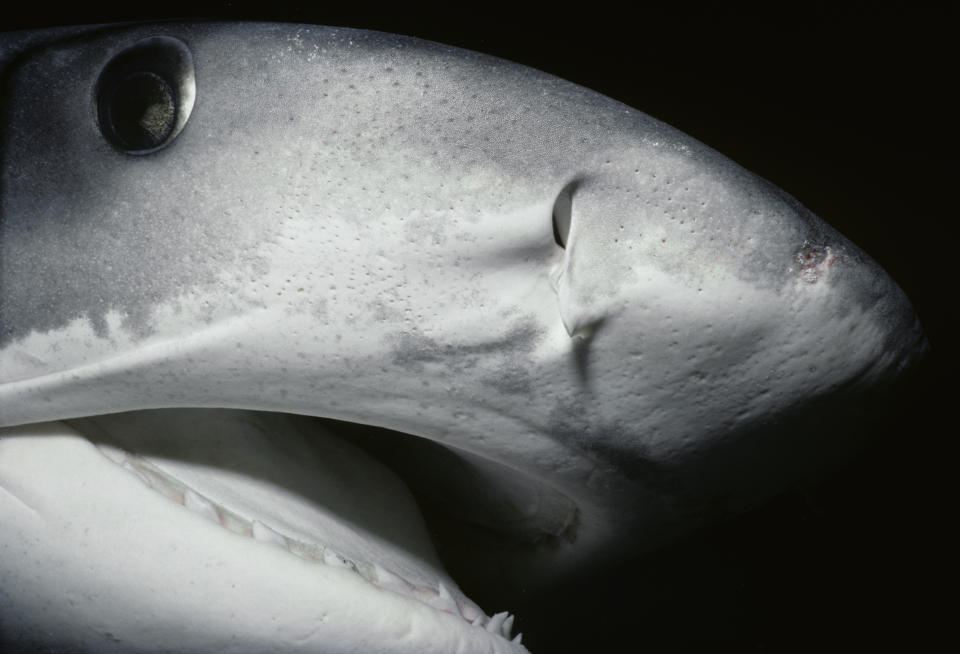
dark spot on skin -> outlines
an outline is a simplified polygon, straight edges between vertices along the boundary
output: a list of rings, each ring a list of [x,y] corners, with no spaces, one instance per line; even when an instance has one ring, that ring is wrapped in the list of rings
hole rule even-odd
[[[310,305],[310,314],[322,321],[326,321],[328,317],[327,299],[322,298],[317,298],[312,301]]]
[[[532,378],[527,368],[514,362],[501,367],[495,374],[481,379],[481,383],[496,390],[501,393],[507,395],[521,394],[528,395],[533,392],[533,383]]]
[[[377,322],[387,322],[401,320],[403,316],[403,312],[391,306],[384,299],[377,298],[366,305],[368,310]]]
[[[419,368],[421,364],[438,361],[442,358],[441,353],[441,347],[436,340],[417,333],[404,332],[397,336],[393,351],[393,363],[403,368]]]
[[[518,325],[502,337],[491,340],[472,343],[442,343],[435,339],[416,332],[403,332],[393,337],[393,364],[417,372],[426,364],[444,363],[453,372],[461,372],[475,367],[480,360],[500,356],[508,356],[513,359],[522,354],[532,352],[542,335],[533,322]]]
[[[679,496],[681,491],[676,473],[668,466],[651,458],[638,442],[638,435],[627,425],[616,422],[598,422],[591,419],[589,410],[580,398],[567,398],[558,402],[549,415],[549,430],[553,438],[586,454],[593,460],[618,470],[625,478],[642,486],[664,498]],[[627,448],[621,444],[628,442],[631,446]]]

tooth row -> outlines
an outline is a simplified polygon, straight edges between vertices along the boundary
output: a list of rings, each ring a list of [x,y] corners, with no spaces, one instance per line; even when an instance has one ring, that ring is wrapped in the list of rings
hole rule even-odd
[[[304,560],[350,570],[380,588],[421,601],[441,611],[459,616],[472,625],[482,629],[510,640],[514,617],[505,611],[488,617],[473,604],[458,602],[442,582],[437,589],[417,586],[379,565],[353,561],[324,544],[306,543],[286,536],[257,520],[249,520],[213,502],[145,460],[113,448],[101,447],[101,451],[110,459],[140,479],[145,485],[181,505],[190,511],[237,534],[286,550]],[[522,635],[518,634],[511,642],[520,644]]]
[[[501,612],[493,615],[486,624],[485,629],[489,632],[500,635],[509,640],[511,639],[511,633],[514,621],[514,617],[507,612]],[[522,634],[519,634],[511,641],[517,644],[521,644]]]

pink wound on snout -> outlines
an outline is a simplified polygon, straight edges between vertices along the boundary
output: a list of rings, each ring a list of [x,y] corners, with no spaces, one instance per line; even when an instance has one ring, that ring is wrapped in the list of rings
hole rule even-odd
[[[794,256],[799,268],[800,279],[809,284],[817,283],[827,268],[831,268],[835,264],[837,259],[829,246],[822,246],[814,245],[806,240]]]

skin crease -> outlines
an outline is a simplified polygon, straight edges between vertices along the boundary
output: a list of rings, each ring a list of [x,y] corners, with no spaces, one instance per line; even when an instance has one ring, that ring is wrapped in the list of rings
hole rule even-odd
[[[691,601],[685,604],[681,601],[677,601],[678,608],[677,613],[681,615],[689,615],[692,613],[695,615],[699,615],[701,612],[705,614],[708,612],[706,608],[702,607],[699,607],[695,601]],[[784,627],[783,622],[785,621],[780,618],[772,618],[767,615],[767,619],[769,624],[769,632],[764,632],[767,639],[776,643],[779,637],[776,630],[777,627]],[[815,207],[816,211],[821,215],[827,218],[832,222],[839,225],[840,223],[836,220],[834,216],[825,211],[820,207]],[[638,106],[642,109],[649,109],[643,102],[638,100],[628,101],[631,105]],[[921,309],[921,314],[924,319],[925,326],[927,326],[928,330],[935,329],[936,322],[932,328],[928,323],[925,316],[922,312],[922,306]],[[720,145],[715,142],[707,140],[708,142],[717,147],[723,151],[729,153],[729,149],[726,149]],[[555,610],[568,610],[568,606],[561,604],[556,607],[555,606]],[[724,596],[724,590],[714,590],[712,595],[717,595]],[[652,635],[650,635],[654,642],[656,642],[657,636],[655,627],[651,627],[654,632]],[[585,638],[587,633],[588,635],[591,630],[587,629],[582,631],[578,630],[578,633],[583,633]],[[680,575],[681,580],[684,579],[684,574],[690,576],[696,576],[691,573],[688,572]],[[851,201],[848,199],[841,199],[840,204],[841,207],[846,207],[843,203],[844,201],[849,202]],[[715,603],[711,603],[711,606],[723,605],[725,602],[720,601]],[[911,297],[917,298],[913,291],[908,288],[908,291]],[[830,608],[828,607],[823,609],[824,614],[830,614]],[[737,636],[736,634],[732,636],[726,636],[734,642]],[[887,261],[881,260],[882,263],[889,268],[891,266]],[[849,230],[845,228],[841,227],[841,230],[848,234],[850,234]],[[806,197],[800,197],[804,202],[810,204]],[[787,184],[787,188],[792,191],[798,195],[800,194],[792,189]],[[682,125],[687,131],[691,131],[689,126]],[[796,148],[787,148],[788,151],[792,152],[796,150]],[[649,624],[654,625],[657,621],[652,619]],[[902,284],[904,283],[903,279],[898,277],[898,281]],[[907,244],[908,242],[907,248],[912,247],[908,244],[911,243],[908,236]],[[394,31],[410,31],[408,30],[398,30],[394,27]],[[756,169],[755,167],[748,164],[747,167]],[[641,573],[639,576],[640,579],[645,579]],[[797,602],[797,599],[791,599],[790,602]],[[717,584],[723,587],[723,583],[722,581]],[[667,637],[665,635],[661,637],[666,641]],[[606,590],[609,586],[601,586]],[[868,248],[868,251],[875,252],[872,249]],[[864,538],[864,541],[871,540],[868,538]],[[695,595],[697,591],[695,591],[690,594]],[[778,183],[783,183],[778,180],[774,178]],[[866,193],[867,187],[864,190],[864,196]],[[674,121],[668,119],[669,122],[673,122],[676,124]],[[836,563],[831,564],[838,567]],[[702,138],[704,136],[697,134]],[[880,602],[873,601],[877,604]],[[856,199],[858,200],[861,198],[857,197]],[[858,240],[855,236],[854,240]],[[682,568],[682,566],[678,566],[676,567]],[[888,611],[892,609],[890,609],[884,609]],[[768,174],[767,176],[773,177]],[[433,38],[439,38],[434,36]],[[568,74],[567,77],[571,77]],[[575,591],[571,591],[571,595],[572,593]],[[597,614],[600,614],[599,610]],[[723,613],[721,610],[721,616]],[[693,636],[689,637],[693,639]],[[840,583],[843,584],[842,580]],[[614,604],[616,602],[611,602]],[[543,611],[546,613],[548,611]],[[617,578],[616,576],[613,578]],[[521,614],[521,618],[523,617]],[[721,540],[722,543],[722,537]],[[811,592],[812,595],[812,589]]]

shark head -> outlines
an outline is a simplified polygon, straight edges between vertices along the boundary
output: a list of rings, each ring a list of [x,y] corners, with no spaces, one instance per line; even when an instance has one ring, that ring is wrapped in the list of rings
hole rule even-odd
[[[791,197],[695,140],[634,109],[538,71],[460,49],[379,33],[309,26],[199,23],[80,28],[4,36],[0,221],[0,538],[3,547],[0,634],[6,644],[81,645],[96,652],[184,648],[194,651],[523,652],[506,613],[485,614],[445,571],[427,533],[440,534],[445,560],[465,586],[542,589],[561,576],[668,541],[696,526],[742,511],[851,449],[843,421],[856,418],[866,396],[897,378],[925,348],[924,336],[905,295],[874,261]],[[344,440],[345,427],[317,423],[315,416],[393,430]],[[407,487],[454,525],[427,527]]]

